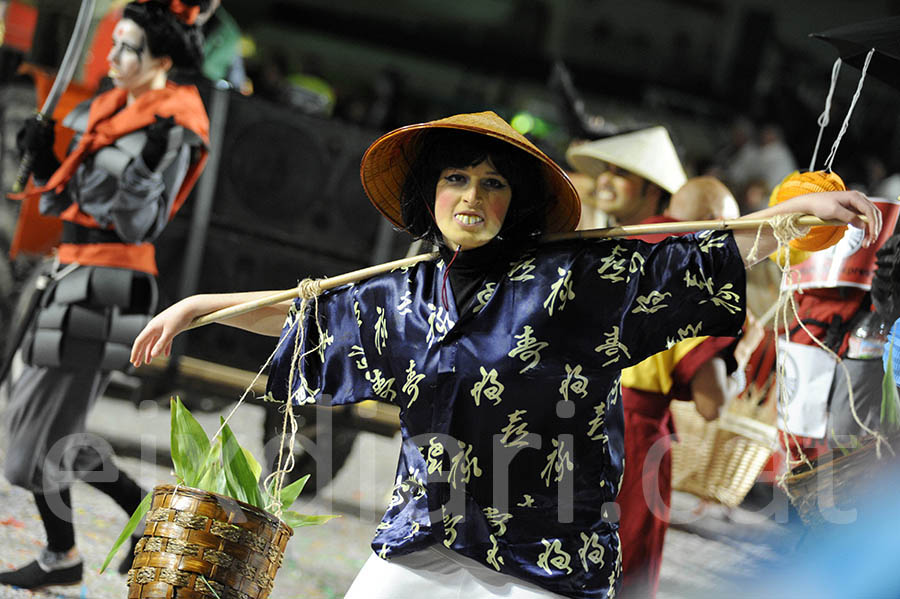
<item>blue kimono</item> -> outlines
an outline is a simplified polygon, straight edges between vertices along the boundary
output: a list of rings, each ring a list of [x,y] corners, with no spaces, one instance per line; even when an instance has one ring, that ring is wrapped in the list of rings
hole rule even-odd
[[[301,318],[297,301],[287,320],[269,378],[269,394],[274,400],[337,405],[371,399],[399,406],[403,441],[392,498],[371,546],[385,560],[439,543],[486,566],[569,597],[613,598],[621,568],[616,499],[623,469],[623,420],[619,372],[680,340],[697,335],[736,335],[744,321],[744,266],[731,233],[708,233],[650,244],[635,240],[574,241],[540,245],[488,276],[469,311],[459,316],[452,297],[444,305],[441,292],[446,293],[444,261],[422,263],[322,294]]]

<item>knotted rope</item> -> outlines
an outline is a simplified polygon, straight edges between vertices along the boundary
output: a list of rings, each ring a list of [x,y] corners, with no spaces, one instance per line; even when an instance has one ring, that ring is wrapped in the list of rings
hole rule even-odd
[[[789,214],[775,215],[766,223],[761,224],[758,228],[754,243],[747,255],[747,261],[752,263],[756,261],[758,257],[758,247],[764,227],[768,225],[772,228],[774,237],[778,240],[779,244],[777,252],[787,245],[791,240],[801,238],[809,234],[811,227],[799,225],[799,222],[802,215],[795,213]]]
[[[322,343],[321,329],[318,316],[318,297],[323,291],[319,280],[307,278],[301,281],[296,288],[296,295],[301,301],[300,308],[296,312],[293,306],[289,309],[289,318],[293,315],[293,320],[285,325],[290,329],[299,327],[298,334],[294,336],[294,348],[291,368],[289,372],[288,390],[289,398],[285,403],[279,452],[277,462],[277,468],[264,479],[263,488],[268,497],[265,509],[280,519],[283,511],[280,496],[286,475],[293,469],[295,461],[293,451],[296,439],[297,425],[294,415],[293,394],[293,385],[297,372],[302,377],[298,364],[310,353],[319,350]],[[243,403],[262,375],[269,367],[285,341],[290,337],[290,333],[283,333],[273,351],[248,385],[233,408],[223,420],[213,439],[219,436],[227,423]],[[301,355],[301,340],[305,337],[304,318],[311,300],[315,308],[315,319],[319,334],[319,344]],[[288,456],[284,459],[284,451],[287,446]]]
[[[280,518],[282,511],[280,497],[286,475],[292,471],[295,464],[294,449],[296,441],[297,425],[294,410],[294,383],[299,379],[302,393],[309,391],[303,372],[303,361],[309,354],[323,350],[323,338],[318,309],[318,298],[322,291],[319,280],[308,278],[301,281],[297,288],[300,307],[295,312],[293,304],[289,312],[289,318],[293,315],[293,321],[288,324],[289,330],[298,329],[294,339],[294,344],[288,378],[288,400],[284,403],[282,428],[276,469],[265,478],[264,486],[269,497],[266,509]],[[318,344],[304,352],[302,348],[306,336],[305,321],[311,301],[313,308],[313,317],[318,334]],[[282,340],[291,335],[282,333]],[[287,457],[283,456],[287,449]]]

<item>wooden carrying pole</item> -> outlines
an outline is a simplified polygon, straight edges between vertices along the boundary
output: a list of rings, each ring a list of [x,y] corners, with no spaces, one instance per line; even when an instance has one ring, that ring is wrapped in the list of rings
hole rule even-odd
[[[769,224],[769,220],[763,218],[752,219],[712,220],[657,223],[638,225],[629,225],[562,233],[548,234],[541,238],[541,243],[578,239],[595,239],[625,237],[652,234],[670,234],[709,230],[740,230],[755,229]],[[433,252],[413,256],[361,269],[333,277],[318,280],[315,285],[322,291],[369,278],[399,268],[410,266],[422,261],[436,259],[439,253]],[[255,300],[228,307],[197,318],[191,323],[188,330],[241,315],[268,306],[299,297],[299,286]],[[837,221],[825,221],[814,216],[804,215],[795,222],[800,226],[842,226],[847,223]]]
[[[762,226],[770,224],[770,220],[765,218],[750,218],[746,219],[714,220],[667,222],[633,225],[615,226],[606,228],[550,234],[543,236],[540,242],[548,242],[575,239],[590,239],[624,237],[655,234],[667,234],[686,233],[707,230],[713,230],[720,231],[757,229]],[[848,223],[838,221],[825,221],[815,216],[803,215],[795,222],[799,226],[843,226]]]
[[[434,259],[438,257],[438,252],[425,253],[353,271],[336,276],[316,281],[317,288],[322,291],[369,278],[399,268],[410,266],[424,260]],[[299,297],[299,286],[281,291],[266,297],[228,307],[197,318],[188,326],[186,330],[192,329],[247,313],[268,306]]]

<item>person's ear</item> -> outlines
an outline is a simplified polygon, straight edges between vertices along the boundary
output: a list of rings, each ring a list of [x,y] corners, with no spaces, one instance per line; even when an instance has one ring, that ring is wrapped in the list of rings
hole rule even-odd
[[[163,56],[163,57],[156,59],[161,62],[159,62],[159,66],[167,73],[170,71],[173,66],[173,60],[168,56]]]

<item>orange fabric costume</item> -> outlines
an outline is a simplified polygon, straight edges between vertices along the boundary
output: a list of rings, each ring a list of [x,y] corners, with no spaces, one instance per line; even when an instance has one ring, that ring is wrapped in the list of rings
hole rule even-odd
[[[68,155],[44,186],[27,192],[30,197],[49,191],[61,192],[86,157],[111,144],[120,137],[153,124],[157,115],[164,117],[173,116],[177,124],[197,134],[205,144],[198,159],[193,161],[178,192],[169,217],[173,216],[185,201],[203,169],[207,156],[209,121],[201,99],[196,87],[179,85],[168,82],[165,88],[146,92],[127,105],[127,90],[116,88],[101,94],[91,103],[87,127],[78,144]],[[58,255],[61,263],[77,263],[85,265],[127,268],[156,275],[155,248],[151,243],[132,244],[120,243],[59,244]],[[61,213],[59,219],[90,228],[100,228],[94,218],[82,212],[78,204],[74,203]]]

